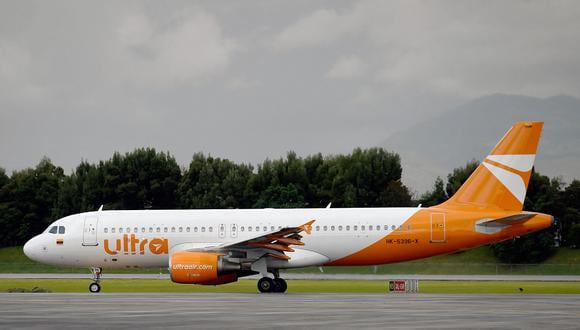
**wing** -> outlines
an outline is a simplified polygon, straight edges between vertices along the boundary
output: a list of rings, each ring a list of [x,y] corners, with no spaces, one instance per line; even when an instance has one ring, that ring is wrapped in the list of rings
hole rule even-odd
[[[181,250],[211,252],[229,252],[230,256],[235,256],[235,252],[242,252],[246,254],[242,259],[258,259],[264,256],[270,257],[282,260],[290,260],[290,257],[285,254],[285,252],[295,252],[291,245],[300,246],[304,245],[301,233],[311,234],[312,225],[316,220],[311,220],[297,227],[288,227],[282,228],[276,231],[267,232],[258,236],[247,239],[220,244],[198,246],[200,245],[192,245],[184,246]]]

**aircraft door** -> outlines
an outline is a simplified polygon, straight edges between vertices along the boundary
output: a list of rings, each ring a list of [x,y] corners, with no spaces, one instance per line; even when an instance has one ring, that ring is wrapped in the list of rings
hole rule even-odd
[[[430,216],[430,243],[442,243],[446,242],[446,230],[445,213],[432,213]]]
[[[82,246],[94,246],[98,245],[97,238],[98,215],[89,215],[84,218],[83,237],[83,241]]]
[[[226,228],[225,224],[219,224],[218,232],[219,234],[219,238],[225,238],[226,232],[225,234]]]
[[[231,236],[232,238],[236,238],[237,236],[237,225],[235,224],[231,224],[230,229]]]

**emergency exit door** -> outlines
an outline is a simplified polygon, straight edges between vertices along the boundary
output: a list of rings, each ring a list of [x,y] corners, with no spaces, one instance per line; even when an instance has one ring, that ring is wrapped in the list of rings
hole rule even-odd
[[[444,213],[432,213],[430,217],[430,243],[441,243],[446,242],[446,221]]]
[[[93,215],[85,216],[84,222],[83,237],[83,241],[82,246],[94,246],[98,245],[97,238],[97,234],[98,216]]]

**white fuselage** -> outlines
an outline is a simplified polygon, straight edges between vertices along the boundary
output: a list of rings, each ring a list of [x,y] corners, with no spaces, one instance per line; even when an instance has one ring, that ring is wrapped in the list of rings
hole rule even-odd
[[[403,223],[419,210],[419,208],[369,208],[326,209],[179,210],[107,211],[82,213],[63,218],[55,222],[43,233],[30,240],[24,247],[26,255],[39,262],[63,266],[116,268],[121,267],[167,267],[171,251],[178,250],[209,247],[243,240],[273,232],[285,227],[295,227],[314,219],[311,235],[303,233],[304,246],[293,247],[297,251],[286,253],[292,259],[287,262],[272,260],[278,268],[286,268],[322,265],[358,252],[396,230],[412,230],[412,228],[399,228]],[[64,227],[64,234],[49,232],[53,226]]]

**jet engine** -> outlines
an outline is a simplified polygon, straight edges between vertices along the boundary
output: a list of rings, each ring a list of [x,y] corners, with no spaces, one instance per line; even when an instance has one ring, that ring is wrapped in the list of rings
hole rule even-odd
[[[169,264],[170,274],[172,282],[187,284],[218,285],[237,281],[238,274],[237,273],[241,268],[240,264],[231,262],[225,259],[223,254],[206,252],[199,252],[180,251],[172,253]]]

